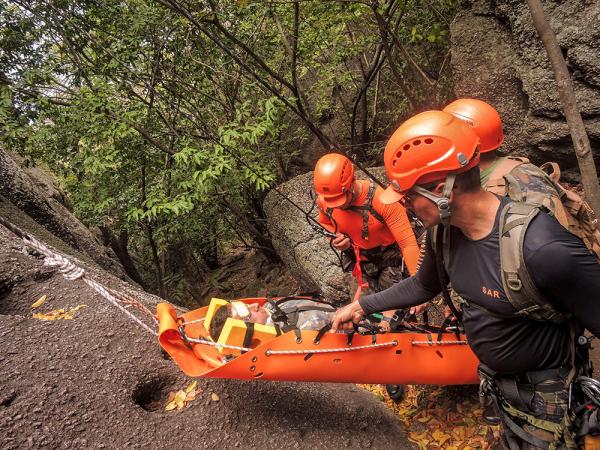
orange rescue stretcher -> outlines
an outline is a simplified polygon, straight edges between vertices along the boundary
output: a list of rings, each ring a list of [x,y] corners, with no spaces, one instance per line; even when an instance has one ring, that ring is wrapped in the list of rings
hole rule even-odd
[[[167,303],[160,303],[157,307],[160,346],[168,353],[186,375],[194,377],[319,382],[367,383],[380,384],[428,384],[445,385],[478,383],[477,368],[479,361],[466,343],[466,336],[446,333],[404,331],[370,335],[353,334],[350,339],[347,332],[325,333],[316,343],[317,331],[302,330],[300,340],[293,330],[277,336],[273,327],[255,324],[252,343],[248,351],[242,351],[236,348],[225,348],[207,344],[212,341],[204,323],[208,324],[215,311],[215,303],[227,301],[214,299],[209,306],[203,307],[178,316],[173,306]],[[245,327],[244,321],[228,318],[218,343],[241,343]],[[255,303],[264,304],[267,298],[249,298],[240,300],[248,304]]]

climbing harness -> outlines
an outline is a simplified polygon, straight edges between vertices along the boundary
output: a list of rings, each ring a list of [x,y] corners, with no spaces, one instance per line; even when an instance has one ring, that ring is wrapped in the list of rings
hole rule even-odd
[[[350,205],[347,209],[357,213],[362,217],[362,221],[361,236],[364,240],[368,240],[368,230],[369,214],[370,214],[381,223],[385,223],[383,216],[372,207],[372,202],[375,191],[375,185],[372,180],[370,180],[368,193],[364,205]],[[324,212],[327,217],[334,222],[333,215],[334,208],[327,208]]]

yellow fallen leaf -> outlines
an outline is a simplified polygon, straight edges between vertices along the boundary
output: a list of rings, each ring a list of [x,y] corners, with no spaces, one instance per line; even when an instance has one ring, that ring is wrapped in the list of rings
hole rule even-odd
[[[61,319],[64,315],[65,311],[63,307],[60,309],[54,310],[44,314],[45,313],[33,313],[32,317],[37,319],[47,321],[51,321]]]
[[[168,411],[174,410],[177,406],[176,402],[172,401],[166,405],[165,410]]]
[[[458,450],[458,447],[456,446],[448,446],[447,445],[446,450]]]
[[[45,302],[47,298],[47,295],[43,295],[35,302],[31,305],[31,309],[35,309],[43,305]]]
[[[426,414],[425,414],[420,417],[419,416],[416,420],[421,423],[425,423],[429,422],[432,418],[432,417]]]
[[[456,427],[452,430],[452,434],[456,439],[461,441],[464,440],[465,436],[465,428],[461,426],[457,427]]]
[[[187,393],[183,390],[178,390],[174,398],[174,401],[177,402],[184,401],[186,397]]]
[[[37,319],[46,321],[61,320],[69,320],[73,319],[74,313],[79,310],[87,306],[88,305],[78,305],[77,307],[69,309],[69,311],[67,311],[63,308],[51,311],[45,314],[41,313],[35,313],[31,316]]]
[[[429,446],[430,442],[429,440],[422,440],[424,441],[419,441],[418,444],[420,450],[429,450]]]
[[[192,391],[195,390],[195,389],[197,385],[197,381],[194,381],[188,385],[184,390],[187,394],[188,393]]]
[[[216,393],[212,393],[211,396],[212,401],[216,402],[220,400],[219,396]]]
[[[441,446],[452,437],[450,435],[438,430],[437,430],[432,433],[432,436],[437,443]]]

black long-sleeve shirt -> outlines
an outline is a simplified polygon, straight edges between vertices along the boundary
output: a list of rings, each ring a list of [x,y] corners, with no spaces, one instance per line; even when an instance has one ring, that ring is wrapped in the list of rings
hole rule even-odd
[[[500,270],[499,238],[498,227],[500,212],[510,199],[502,198],[492,231],[481,240],[471,240],[455,227],[451,227],[451,241],[448,274],[454,290],[469,302],[483,307],[499,316],[492,315],[473,306],[463,306],[463,323],[472,349],[482,362],[500,373],[515,373],[563,366],[569,361],[569,329],[567,325],[532,320],[520,317],[511,317],[516,311],[508,301],[503,288]],[[560,311],[571,313],[578,322],[596,336],[600,336],[600,265],[581,240],[567,231],[553,217],[540,213],[529,225],[523,247],[525,264],[537,288]],[[435,255],[428,241],[426,254],[418,273],[384,291],[363,297],[359,302],[365,313],[415,306],[431,299],[441,292],[435,264]]]

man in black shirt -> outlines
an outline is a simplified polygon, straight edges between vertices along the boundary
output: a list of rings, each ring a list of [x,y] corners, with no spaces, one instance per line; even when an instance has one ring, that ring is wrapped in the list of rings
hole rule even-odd
[[[500,213],[511,200],[483,190],[480,186],[477,148],[479,140],[471,128],[448,113],[429,111],[418,115],[404,123],[394,134],[386,146],[384,161],[391,184],[382,198],[384,202],[402,201],[429,228],[439,225],[450,231],[444,236],[444,252],[438,251],[442,246],[433,247],[431,233],[428,237],[426,254],[417,274],[382,292],[367,296],[337,311],[334,317],[332,330],[347,328],[366,314],[384,310],[409,308],[432,299],[442,291],[436,253],[445,253],[445,272],[454,289],[462,299],[462,320],[470,345],[484,367],[500,380],[507,379],[514,383],[528,384],[532,394],[514,407],[533,417],[548,422],[561,423],[567,410],[567,389],[563,383],[551,393],[554,403],[547,402],[547,394],[538,392],[540,385],[556,385],[556,379],[570,383],[570,367],[574,353],[573,334],[568,322],[560,323],[536,320],[517,313],[506,294],[503,286],[499,245]],[[579,239],[567,231],[552,217],[540,212],[529,224],[522,247],[525,264],[535,286],[556,311],[573,318],[577,324],[600,337],[600,265]],[[546,448],[555,436],[536,429],[526,418],[510,416],[501,412],[510,448]],[[527,431],[530,439],[516,435],[507,424],[507,420]],[[510,397],[503,391],[503,401]]]

